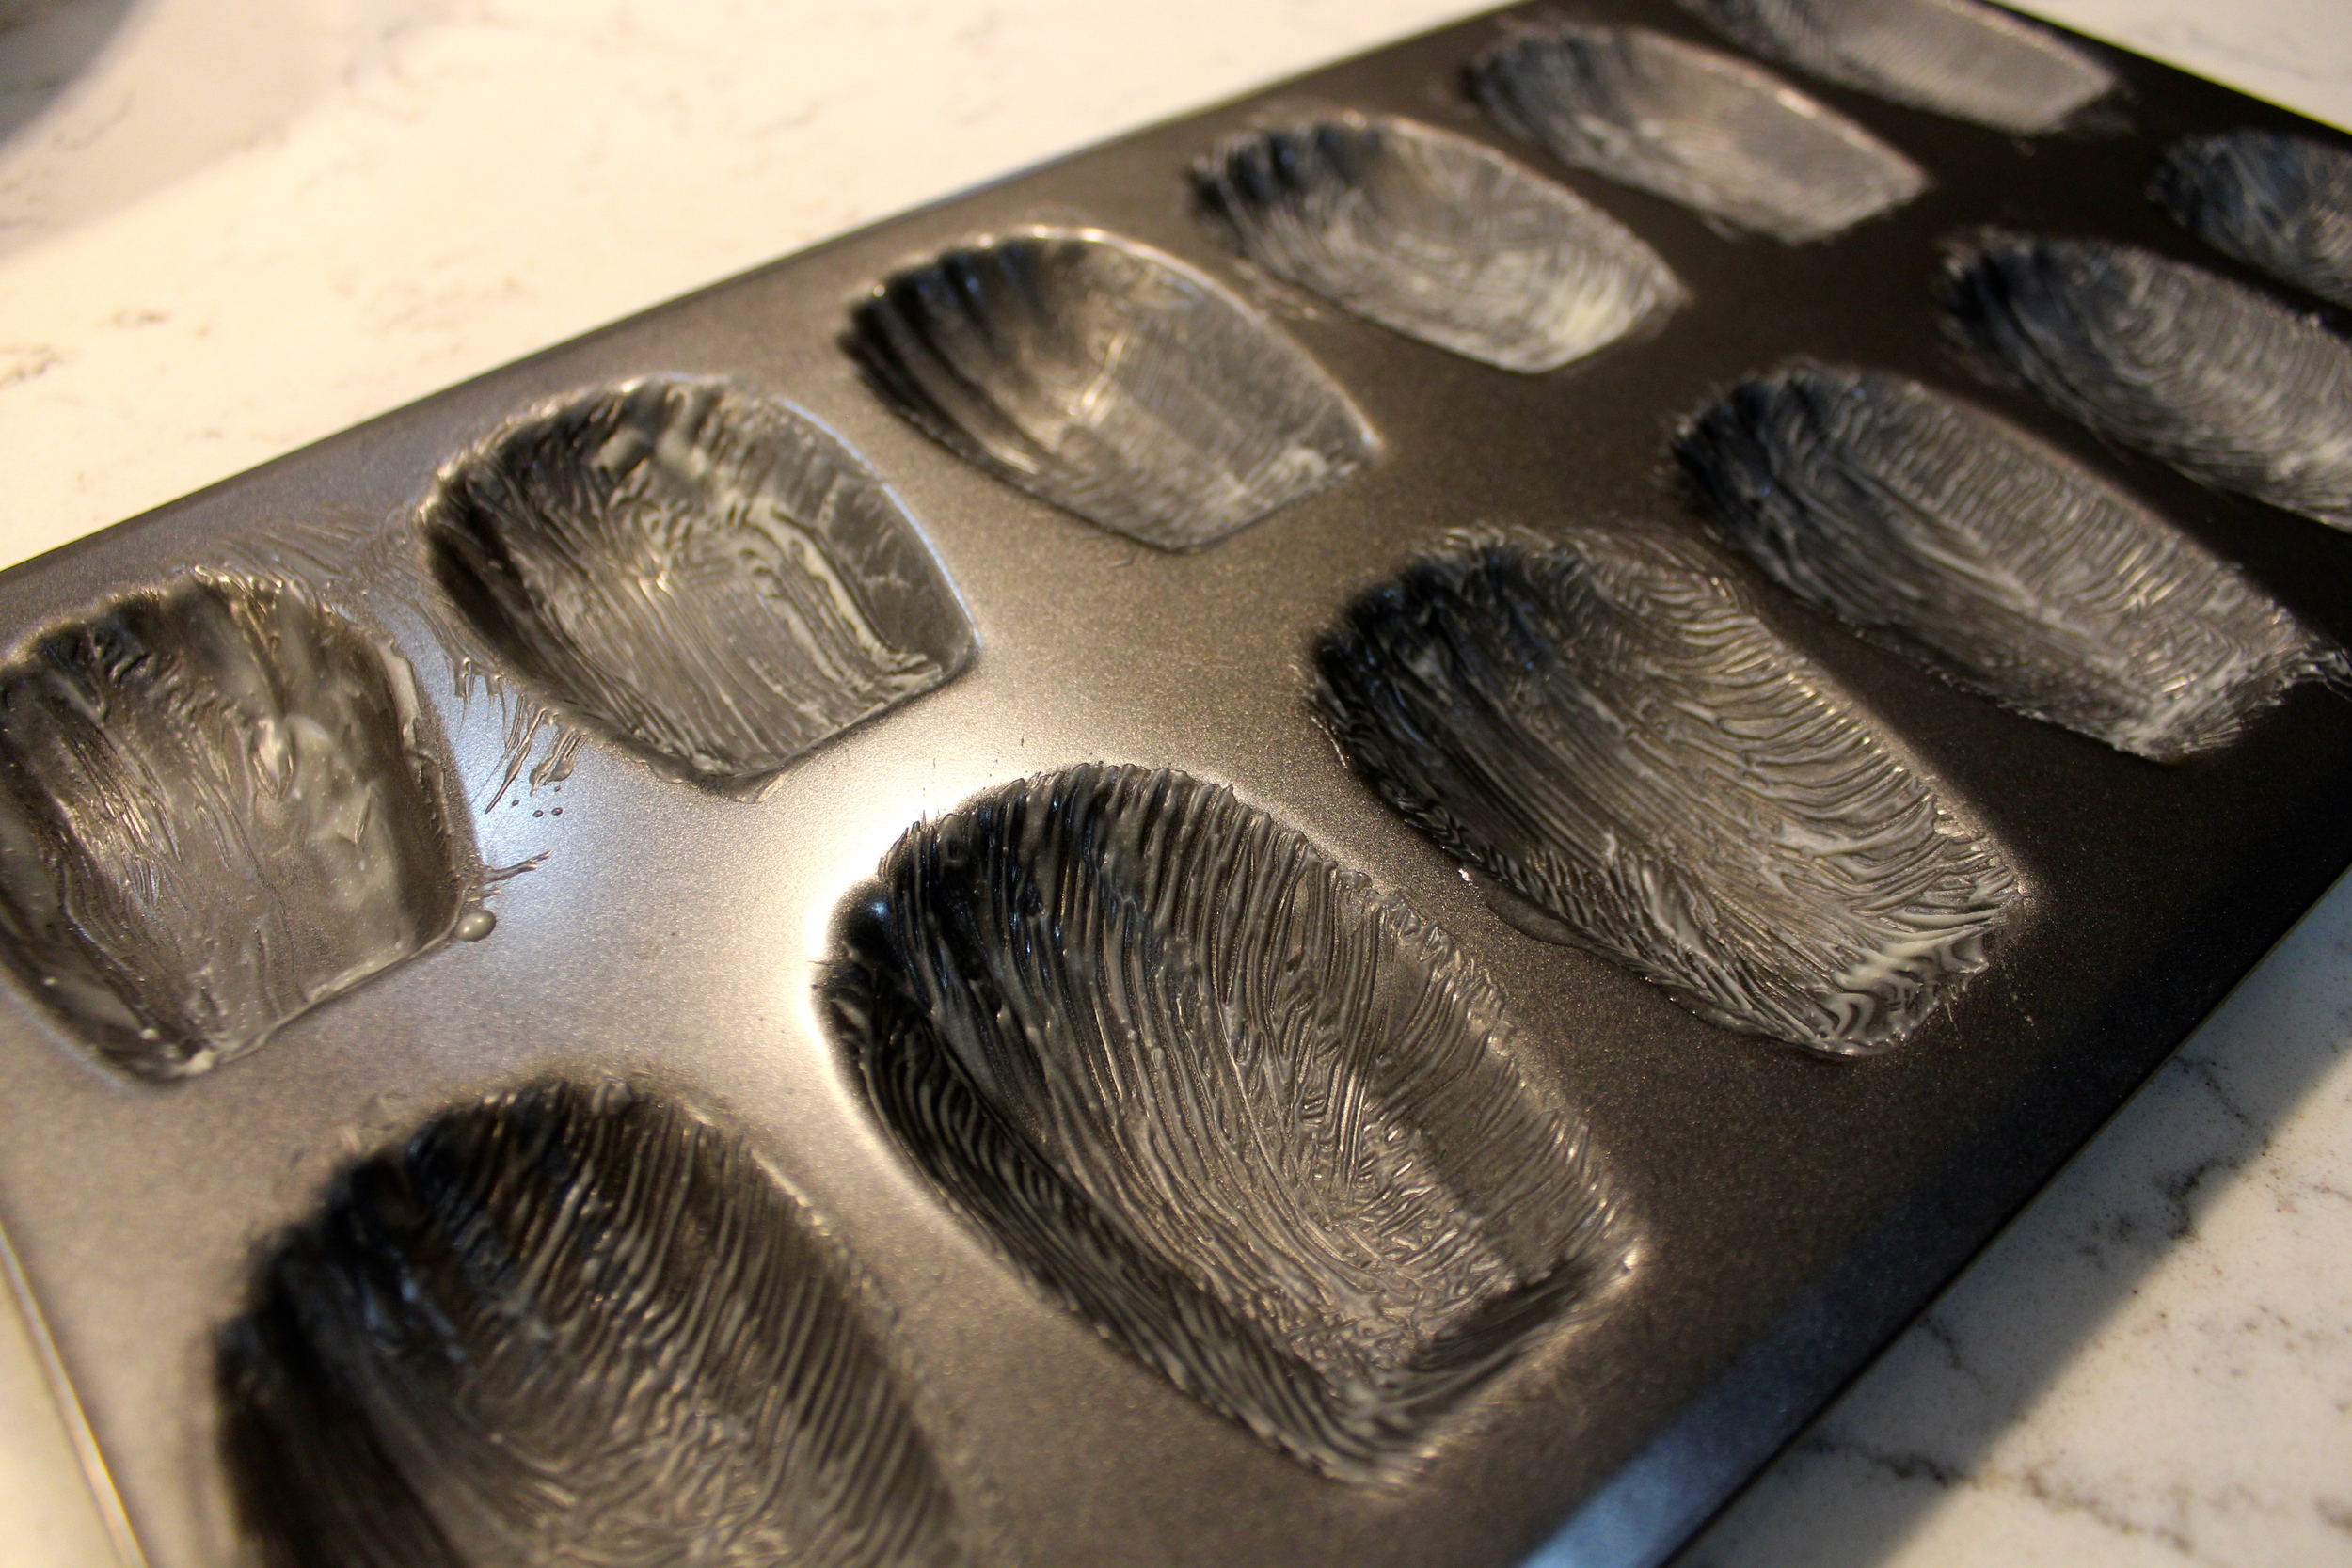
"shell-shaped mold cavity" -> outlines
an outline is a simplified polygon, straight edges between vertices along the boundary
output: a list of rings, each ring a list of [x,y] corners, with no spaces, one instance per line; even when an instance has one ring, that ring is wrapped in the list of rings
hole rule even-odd
[[[1317,649],[1319,710],[1345,756],[1377,793],[1485,881],[1500,911],[1533,934],[1598,952],[1659,985],[1687,1008],[1724,1027],[1847,1054],[1897,1045],[1983,959],[2015,884],[2000,856],[1952,820],[1930,788],[1836,702],[1827,677],[1761,624],[1750,600],[1693,546],[1579,530],[1555,546],[1518,537],[1466,539],[1359,598]]]
[[[1947,260],[1944,309],[1956,332],[1994,369],[2024,384],[2061,411],[2116,440],[2140,448],[2202,480],[2341,528],[2352,528],[2352,345],[2262,294],[2198,268],[2132,247],[2102,242],[1994,235],[1955,250]]]
[[[1965,689],[2139,755],[2168,762],[2226,744],[2297,680],[2343,663],[2245,576],[2131,498],[2041,443],[1971,406],[1895,376],[1803,365],[1742,385],[1690,423],[1676,451],[1702,511],[1753,561],[1801,598],[1916,657]]]
[[[834,1023],[876,1116],[954,1207],[1029,1276],[1131,1355],[1303,1462],[1343,1480],[1370,1481],[1409,1468],[1435,1422],[1548,1328],[1591,1310],[1629,1257],[1580,1132],[1518,1071],[1495,987],[1441,935],[1226,790],[1169,773],[1089,766],[1000,788],[907,835],[847,911],[828,992]]]
[[[2000,130],[2027,135],[2051,131],[2119,86],[2115,74],[2094,56],[2037,25],[1975,0],[1680,0],[1683,6],[1746,48],[1828,81]]]
[[[835,440],[802,415],[717,382],[653,379],[594,391],[519,420],[448,467],[424,516],[436,574],[447,594],[501,656],[588,721],[669,769],[721,792],[749,793],[785,765],[844,730],[947,681],[970,660],[976,644],[967,618],[916,529],[888,490]]]
[[[27,984],[118,1069],[158,1081],[197,1074],[261,1044],[280,1025],[442,940],[457,921],[468,887],[453,845],[441,773],[425,750],[413,674],[392,646],[285,583],[194,576],[160,592],[134,594],[46,635],[0,673],[0,945]]]
[[[2306,138],[2250,128],[2183,140],[2169,150],[2154,177],[2154,195],[2185,225],[2217,249],[2339,305],[2352,307],[2352,150]]]
[[[975,242],[894,274],[854,308],[844,344],[878,394],[916,427],[968,462],[1104,528],[1162,549],[1189,550],[1208,546],[1362,468],[1374,451],[1374,436],[1334,381],[1233,295],[1172,259],[1134,244],[1086,231],[1033,230]]]
[[[1571,193],[1468,139],[1401,119],[1343,116],[1232,138],[1193,170],[1202,217],[1222,241],[1269,272],[1399,332],[1484,362],[1525,373],[1553,370],[1660,323],[1686,296],[1668,266],[1629,230]]]
[[[316,1215],[279,1239],[262,1261],[253,1304],[220,1335],[225,1458],[244,1522],[270,1568],[552,1568],[691,1563],[717,1568],[944,1568],[970,1560],[957,1507],[873,1327],[859,1277],[809,1215],[737,1141],[658,1101],[608,1086],[539,1086],[453,1111],[338,1177]]]
[[[1518,34],[1486,50],[1470,68],[1473,91],[1497,123],[1568,163],[1671,199],[1724,222],[1794,243],[1822,238],[1909,200],[1927,187],[1927,176],[1899,151],[1766,71],[1724,55],[1641,28],[1564,24]]]

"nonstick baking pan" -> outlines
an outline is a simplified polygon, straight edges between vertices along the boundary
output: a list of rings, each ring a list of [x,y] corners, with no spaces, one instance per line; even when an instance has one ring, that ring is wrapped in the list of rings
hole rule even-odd
[[[126,1551],[160,1568],[240,1564],[1658,1563],[1923,1307],[2352,860],[2352,155],[2335,134],[2168,69],[1961,0],[1571,0],[1454,25],[837,240],[471,382],[0,576],[1,1216],[13,1266]]]

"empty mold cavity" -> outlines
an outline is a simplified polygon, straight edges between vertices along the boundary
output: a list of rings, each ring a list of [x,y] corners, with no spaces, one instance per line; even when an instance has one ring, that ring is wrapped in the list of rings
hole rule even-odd
[[[1590,1308],[1628,1257],[1578,1131],[1519,1075],[1495,987],[1439,933],[1224,789],[1166,772],[1090,766],[1005,786],[909,833],[847,912],[828,992],[835,1025],[876,1116],[949,1201],[1033,1279],[1140,1362],[1297,1458],[1341,1479],[1372,1480],[1409,1466],[1434,1423],[1549,1327]]]
[[[1497,123],[1566,162],[1668,198],[1719,220],[1793,243],[1819,239],[1910,200],[1927,186],[1925,174],[1899,152],[1770,73],[1723,55],[1642,28],[1563,25],[1519,33],[1486,51],[1470,68],[1473,90]]]
[[[1398,811],[1477,875],[1503,914],[1534,935],[1593,950],[1660,985],[1687,1008],[1725,1027],[1845,1054],[1898,1044],[1984,958],[1984,944],[2013,894],[2013,879],[1996,853],[1954,823],[1929,788],[1834,700],[1826,676],[1761,625],[1750,601],[1693,546],[1581,530],[1555,546],[1516,537],[1464,541],[1359,598],[1317,650],[1319,710],[1353,768]]]
[[[612,1086],[539,1086],[444,1114],[398,1148],[358,1163],[336,1180],[317,1215],[278,1240],[261,1265],[253,1305],[220,1336],[225,1455],[242,1516],[269,1568],[558,1568],[691,1563],[717,1568],[943,1568],[968,1560],[957,1508],[867,1318],[854,1274],[805,1212],[738,1142],[670,1107]]]
[[[2225,745],[2297,680],[2342,664],[2267,594],[2170,524],[2049,448],[1973,407],[1894,376],[1804,365],[1741,386],[1691,422],[1677,451],[1702,511],[1765,572],[1809,603],[1919,658],[1963,688],[2140,755],[2166,762]]]
[[[2260,293],[2145,250],[2102,242],[1994,235],[1955,250],[1947,261],[1944,309],[1960,336],[1994,369],[2025,384],[2059,410],[2115,439],[2140,448],[2199,478],[2340,528],[2352,528],[2352,346]]]
[[[2217,249],[2336,304],[2352,307],[2352,150],[2306,138],[2249,128],[2184,140],[2169,150],[2154,179],[2154,194],[2183,223]]]
[[[1681,0],[1683,6],[1746,48],[1827,80],[1905,103],[2020,135],[2049,132],[2119,85],[2114,73],[2095,57],[2037,25],[1975,0]]]
[[[459,917],[467,887],[453,847],[440,772],[425,752],[412,673],[391,646],[286,584],[192,577],[162,592],[135,594],[45,636],[0,673],[0,938],[19,974],[114,1066],[151,1080],[187,1077],[260,1045],[280,1025],[443,939]]]
[[[1685,296],[1666,263],[1629,231],[1571,193],[1465,138],[1400,119],[1343,117],[1232,138],[1193,170],[1202,217],[1222,241],[1269,272],[1399,332],[1504,369],[1531,372],[1553,370],[1660,323]]]
[[[841,731],[951,679],[974,653],[971,626],[916,529],[886,488],[806,417],[717,383],[651,379],[590,393],[517,421],[449,467],[425,516],[437,574],[445,591],[494,649],[558,700],[628,746],[705,786],[740,794]]]
[[[1374,451],[1371,432],[1339,388],[1311,360],[1227,292],[1165,255],[1089,231],[1034,230],[976,242],[895,274],[854,308],[845,345],[875,390],[909,421],[964,460],[1104,528],[1164,550],[1206,546],[1362,467]]]

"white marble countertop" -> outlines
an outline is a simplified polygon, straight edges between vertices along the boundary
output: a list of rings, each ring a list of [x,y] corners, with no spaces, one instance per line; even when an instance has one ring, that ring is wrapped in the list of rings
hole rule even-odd
[[[23,559],[533,350],[873,218],[1126,129],[1482,8],[1457,0],[873,0],[855,8],[784,0],[82,0],[1,42],[0,243],[0,563]],[[2340,888],[1992,1250],[1688,1555],[1708,1567],[2352,1563],[2352,893]],[[2041,0],[2034,9],[2338,123],[2352,124],[2352,3],[2328,0]],[[103,1536],[58,1507],[55,1477],[29,1453],[0,1456],[0,1560],[77,1567],[107,1560]],[[0,1314],[0,1430],[38,1401],[39,1385]]]

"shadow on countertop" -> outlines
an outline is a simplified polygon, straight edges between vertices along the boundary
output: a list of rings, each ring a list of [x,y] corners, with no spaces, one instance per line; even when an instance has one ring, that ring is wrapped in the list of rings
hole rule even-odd
[[[14,136],[84,74],[121,26],[136,0],[0,0],[0,142]]]

